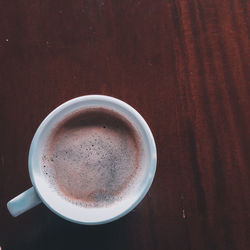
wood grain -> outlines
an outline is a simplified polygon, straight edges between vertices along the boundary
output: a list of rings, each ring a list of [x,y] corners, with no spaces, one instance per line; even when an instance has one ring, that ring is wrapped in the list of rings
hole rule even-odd
[[[125,249],[199,250],[250,249],[250,156],[249,152],[250,134],[249,36],[249,19],[250,1],[236,0],[189,0],[132,0],[77,0],[73,1],[25,0],[8,1],[2,0],[0,4],[0,129],[1,133],[0,148],[0,242],[1,250],[22,249]],[[42,205],[17,218],[12,218],[6,208],[7,201],[31,186],[27,165],[29,145],[37,128],[46,115],[60,104],[74,97],[93,93],[109,95],[122,99],[137,109],[150,125],[156,141],[158,153],[158,162],[155,180],[147,196],[135,210],[120,220],[106,225],[90,227],[73,224],[58,217]]]

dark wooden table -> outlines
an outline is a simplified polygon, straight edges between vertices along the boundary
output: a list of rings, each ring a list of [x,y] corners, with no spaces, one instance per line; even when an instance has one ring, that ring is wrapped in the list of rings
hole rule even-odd
[[[87,249],[139,249],[185,250],[250,249],[250,129],[249,38],[249,21],[250,1],[241,0],[189,0],[76,0],[72,1],[46,0],[19,0],[13,1],[1,0],[0,5],[0,133],[0,244],[2,250]],[[158,155],[157,173],[151,189],[140,205],[132,212],[118,221],[103,226],[83,226],[64,221],[42,205],[16,218],[12,218],[6,208],[7,201],[31,186],[27,165],[29,145],[38,126],[48,113],[66,100],[86,94],[104,94],[122,99],[137,109],[150,125],[157,143]]]

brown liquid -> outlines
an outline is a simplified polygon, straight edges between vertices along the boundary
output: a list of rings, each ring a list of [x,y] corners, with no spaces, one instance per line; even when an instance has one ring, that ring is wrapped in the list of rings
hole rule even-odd
[[[86,206],[99,206],[108,205],[123,197],[140,172],[142,151],[140,144],[140,140],[137,132],[130,122],[116,112],[102,108],[89,108],[87,110],[75,113],[61,122],[52,132],[44,149],[42,164],[43,171],[54,187],[61,194],[68,200]]]

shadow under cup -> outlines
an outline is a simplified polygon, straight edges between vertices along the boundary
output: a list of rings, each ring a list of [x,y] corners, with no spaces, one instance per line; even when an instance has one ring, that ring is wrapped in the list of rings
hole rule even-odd
[[[143,198],[146,194],[152,183],[156,168],[156,148],[153,136],[146,122],[136,110],[124,102],[112,97],[97,95],[90,95],[88,96],[84,96],[73,99],[63,104],[50,113],[41,124],[36,132],[31,144],[29,155],[29,170],[32,183],[43,203],[55,213],[65,219],[76,223],[93,225],[107,223],[117,219],[123,216],[133,209]],[[121,199],[108,206],[94,207],[87,207],[76,205],[68,201],[64,198],[50,186],[41,168],[41,155],[42,157],[44,147],[51,132],[60,122],[73,113],[82,110],[93,108],[101,108],[115,111],[132,123],[139,135],[144,152],[144,166],[142,166],[143,173],[136,181],[131,192],[130,192]]]

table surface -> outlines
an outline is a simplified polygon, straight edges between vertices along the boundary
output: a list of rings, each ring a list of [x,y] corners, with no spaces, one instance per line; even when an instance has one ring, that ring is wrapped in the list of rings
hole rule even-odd
[[[0,134],[0,244],[2,250],[17,249],[140,249],[185,250],[250,249],[250,155],[249,151],[250,139],[250,91],[248,67],[249,57],[249,19],[250,1],[230,0],[213,1],[151,0],[89,0],[61,1],[57,0],[9,1],[0,1],[0,56],[1,60],[0,75]],[[134,211],[117,221],[102,226],[86,226],[74,224],[58,217],[42,204],[17,218],[12,218],[6,208],[7,201],[31,186],[27,165],[28,150],[35,131],[47,114],[66,100],[88,94],[103,94],[113,96],[127,102],[140,112],[151,128],[157,144],[158,156],[157,172],[152,187],[144,199]]]

